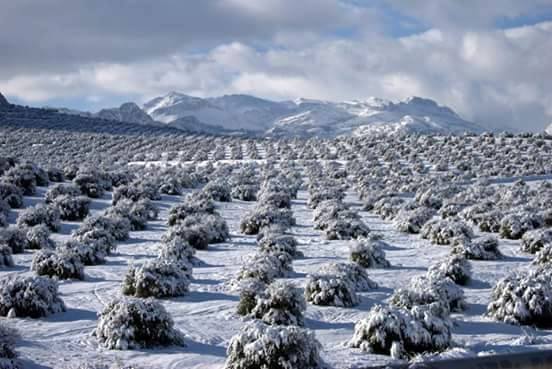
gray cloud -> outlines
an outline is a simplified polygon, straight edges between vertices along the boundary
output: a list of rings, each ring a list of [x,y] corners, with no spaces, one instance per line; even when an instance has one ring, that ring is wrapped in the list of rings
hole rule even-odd
[[[12,76],[19,73],[73,70],[84,64],[104,62],[130,62],[184,51],[205,50],[220,44],[235,40],[265,43],[281,30],[297,32],[320,32],[351,24],[355,15],[344,6],[332,0],[268,0],[261,2],[246,0],[210,0],[192,1],[170,0],[149,1],[121,0],[39,0],[0,0],[0,48],[2,55],[0,77]]]
[[[542,5],[538,0],[530,6],[511,0],[493,0],[474,11],[475,2],[460,8],[457,1],[440,1],[392,0],[392,5],[432,27],[428,32],[398,39],[385,36],[376,8],[364,8],[328,0],[264,0],[212,0],[192,2],[155,2],[156,8],[146,5],[129,7],[127,2],[76,2],[64,10],[65,19],[50,7],[33,7],[30,1],[6,3],[8,11],[0,14],[0,48],[12,44],[12,52],[0,61],[0,90],[30,102],[46,102],[51,99],[77,96],[107,106],[113,96],[143,100],[174,90],[201,96],[229,93],[249,93],[275,99],[286,99],[300,96],[336,100],[376,96],[398,100],[411,95],[427,96],[452,107],[465,116],[491,128],[504,127],[539,130],[552,121],[552,74],[552,22],[506,30],[493,29],[492,24],[497,17],[527,14]],[[351,27],[356,31],[354,37],[339,37],[334,30]],[[64,1],[46,0],[38,3],[52,4],[71,3]],[[56,21],[56,25],[39,35],[40,31]],[[4,33],[13,26],[21,33]],[[34,23],[31,14],[44,14]],[[21,26],[21,20],[32,24]]]

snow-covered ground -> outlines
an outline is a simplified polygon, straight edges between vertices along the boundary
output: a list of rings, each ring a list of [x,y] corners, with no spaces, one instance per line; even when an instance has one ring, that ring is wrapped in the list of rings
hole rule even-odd
[[[101,348],[91,334],[97,323],[97,314],[110,299],[121,294],[121,281],[130,264],[140,262],[158,256],[158,243],[167,228],[166,221],[169,208],[182,201],[183,197],[164,195],[161,201],[156,202],[161,210],[159,219],[148,223],[148,230],[132,232],[129,240],[118,244],[117,253],[107,258],[106,264],[85,267],[85,281],[60,281],[60,292],[68,311],[40,319],[14,319],[10,322],[21,332],[21,338],[17,348],[27,368],[60,367],[68,363],[85,362],[134,364],[147,368],[223,368],[228,342],[244,323],[244,319],[235,313],[239,297],[228,290],[227,283],[237,272],[246,257],[256,250],[255,236],[245,236],[239,233],[239,223],[244,212],[255,206],[254,202],[217,203],[219,212],[228,223],[232,237],[229,242],[209,246],[209,250],[196,252],[203,265],[194,268],[190,293],[183,297],[160,300],[172,316],[176,326],[185,334],[187,346],[147,350],[112,351]],[[396,288],[407,286],[412,277],[424,274],[428,266],[449,254],[449,247],[434,245],[418,236],[398,232],[393,225],[368,212],[360,211],[362,218],[372,230],[383,234],[390,247],[384,251],[393,267],[386,269],[369,269],[369,276],[380,284],[378,289],[360,293],[362,303],[352,308],[328,307],[308,305],[305,315],[305,327],[314,330],[323,347],[322,356],[326,363],[332,368],[359,368],[390,362],[390,357],[370,354],[348,347],[346,343],[352,337],[354,324],[365,316],[368,310],[376,303],[385,303]],[[520,251],[519,241],[500,240],[500,250],[507,257],[496,261],[470,261],[473,271],[473,279],[464,289],[469,307],[464,312],[453,314],[453,340],[460,349],[453,352],[461,355],[501,353],[552,347],[552,331],[515,326],[497,322],[485,316],[491,290],[496,281],[517,268],[530,262],[530,257]],[[318,271],[324,263],[348,260],[350,241],[326,241],[313,229],[312,212],[306,205],[308,193],[301,190],[297,199],[293,201],[292,210],[298,222],[290,231],[299,240],[299,249],[305,256],[293,261],[294,273],[287,278],[303,288],[308,274]],[[14,255],[15,267],[1,270],[0,277],[13,273],[28,273],[33,252],[28,250],[23,254]],[[99,212],[110,205],[111,194],[107,193],[103,198],[92,202],[93,212]],[[66,239],[79,223],[64,222],[61,234],[53,234],[56,240]],[[360,202],[356,193],[348,192],[345,202],[360,210]],[[41,202],[45,190],[41,188],[36,197],[26,197],[26,206]],[[15,222],[17,212],[11,211],[10,222]]]

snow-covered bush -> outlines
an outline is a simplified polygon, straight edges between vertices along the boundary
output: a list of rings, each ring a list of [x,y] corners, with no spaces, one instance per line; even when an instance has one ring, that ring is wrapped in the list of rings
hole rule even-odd
[[[17,219],[17,225],[21,227],[30,227],[41,224],[45,224],[51,231],[55,232],[59,231],[61,225],[60,222],[60,214],[59,210],[52,206],[39,204],[38,206],[28,208],[22,211],[19,215]]]
[[[537,268],[524,271],[518,271],[498,281],[491,294],[491,301],[486,309],[489,316],[501,321],[512,324],[533,325],[546,328],[550,327],[552,320],[552,273],[549,268]]]
[[[232,187],[231,194],[232,198],[244,201],[257,201],[257,194],[259,190],[259,186],[251,184],[241,184]]]
[[[30,246],[27,239],[25,230],[17,227],[10,227],[6,228],[0,228],[0,244],[11,248],[13,254],[21,253]]]
[[[442,219],[450,218],[458,216],[461,211],[466,208],[467,204],[461,203],[450,202],[445,204],[439,209],[438,214]]]
[[[9,247],[5,245],[0,244],[0,268],[6,267],[10,267],[14,265],[14,263],[12,255],[12,249]]]
[[[350,279],[342,275],[315,274],[309,276],[308,280],[305,287],[305,299],[313,304],[318,305],[330,306],[349,307],[356,306],[359,302],[359,297],[357,296],[355,287]]]
[[[160,179],[159,192],[163,194],[172,195],[181,195],[182,193],[182,187],[178,179],[170,175],[166,175],[161,178]]]
[[[116,249],[115,239],[113,235],[104,229],[98,228],[94,228],[90,229],[79,229],[73,233],[73,239],[90,247],[90,250],[95,258],[100,262],[104,261],[105,256],[109,254]],[[83,261],[87,266],[88,262]]]
[[[308,206],[313,209],[317,208],[320,203],[325,200],[329,200],[334,199],[341,200],[345,197],[345,193],[341,188],[337,187],[328,187],[324,188],[320,187],[321,188],[314,189],[310,192],[310,196],[307,202]]]
[[[181,225],[175,225],[177,226],[170,227],[167,232],[163,235],[161,240],[166,243],[175,240],[180,240],[187,243],[196,249],[201,250],[205,250],[208,248],[209,240],[209,236],[205,228],[201,227],[192,227]]]
[[[277,237],[285,234],[287,230],[288,227],[284,226],[281,224],[273,224],[268,226],[267,226],[260,229],[256,237],[257,243],[261,242],[264,238],[269,237],[275,236]]]
[[[103,263],[105,261],[105,257],[110,253],[113,247],[113,244],[109,244],[107,240],[101,237],[93,238],[93,236],[100,236],[97,232],[106,232],[102,230],[103,231],[93,231],[93,232],[77,238],[68,240],[63,243],[58,245],[56,249],[59,253],[66,254],[64,253],[75,255],[83,265],[95,265]]]
[[[0,227],[6,227],[9,225],[8,220],[9,212],[11,207],[9,205],[5,200],[1,199],[0,200]]]
[[[122,292],[126,295],[133,295],[137,297],[159,297],[182,296],[188,292],[191,276],[188,272],[182,268],[180,264],[161,259],[148,261],[139,266],[131,266],[125,275],[122,286]]]
[[[206,197],[215,201],[226,202],[231,202],[232,199],[230,186],[226,182],[218,180],[209,182],[207,185],[205,185],[201,191],[202,195]]]
[[[122,350],[147,348],[159,346],[184,345],[183,334],[174,328],[174,323],[170,315],[160,303],[154,300],[124,297],[111,300],[104,308],[100,314],[98,323],[94,333],[101,345],[106,348]]]
[[[169,226],[173,226],[180,223],[185,220],[188,216],[196,214],[203,214],[201,213],[214,214],[215,212],[215,206],[212,200],[204,198],[188,197],[184,203],[174,206],[169,210],[167,222]]]
[[[45,198],[45,202],[48,204],[52,203],[57,197],[61,196],[66,195],[74,197],[81,196],[82,193],[79,187],[74,184],[59,183],[50,187],[46,193]]]
[[[290,209],[281,209],[269,206],[262,205],[257,207],[252,211],[247,213],[242,219],[240,225],[241,232],[248,235],[257,234],[262,227],[267,227],[273,224],[281,224],[287,227],[289,227],[295,224],[295,219]]]
[[[25,229],[25,233],[27,241],[26,248],[33,249],[46,249],[55,247],[54,241],[50,239],[50,231],[47,226],[43,224],[40,224],[35,226]]]
[[[539,218],[538,214],[533,214],[526,212],[523,212],[506,215],[500,222],[500,227],[499,232],[501,237],[509,239],[520,239],[525,232],[541,227],[543,222]]]
[[[273,255],[265,254],[259,254],[257,253],[247,259],[241,267],[236,277],[237,282],[248,279],[256,279],[264,283],[269,284],[276,278],[284,277],[291,268],[291,265],[284,265],[281,259]]]
[[[418,207],[413,209],[409,209],[405,208],[400,210],[394,220],[395,225],[399,231],[409,233],[419,233],[423,225],[431,219],[435,215],[435,210],[431,208],[427,207]]]
[[[193,228],[200,229],[203,233],[207,235],[207,243],[220,243],[225,241],[230,238],[229,230],[226,221],[218,214],[213,214],[203,213],[201,214],[194,214],[187,217],[176,226],[178,227]]]
[[[174,263],[182,264],[184,268],[188,268],[189,265],[195,265],[199,264],[198,259],[194,256],[196,251],[191,245],[179,238],[175,238],[173,239],[162,243],[159,251],[159,258]]]
[[[552,244],[547,244],[541,248],[538,252],[536,252],[535,256],[532,262],[533,265],[541,266],[549,268],[552,264]]]
[[[522,237],[521,246],[522,251],[532,253],[536,253],[545,246],[552,243],[552,229],[538,229],[525,232]]]
[[[410,309],[415,306],[420,305],[426,305],[436,302],[445,306],[451,311],[459,311],[465,308],[464,294],[463,290],[448,277],[436,274],[429,273],[425,276],[414,277],[406,288],[400,288],[396,290],[391,297],[390,302],[394,306]]]
[[[385,268],[390,266],[389,262],[386,258],[383,249],[387,245],[384,241],[369,238],[365,239],[359,239],[353,242],[353,243],[350,247],[350,260],[365,268]]]
[[[351,347],[360,348],[364,351],[380,354],[389,355],[396,359],[405,359],[421,353],[442,351],[450,347],[452,341],[451,337],[452,323],[448,315],[448,310],[437,302],[427,305],[417,306],[409,310],[392,308],[380,305],[376,305],[368,312],[368,316],[355,324],[353,337],[350,342]]]
[[[65,311],[65,306],[58,294],[58,287],[57,282],[47,277],[15,275],[17,276],[10,276],[0,279],[0,316],[21,317],[28,317],[35,318],[44,317],[51,314]]]
[[[272,253],[275,252],[285,252],[294,257],[298,257],[302,255],[297,249],[297,241],[294,236],[289,235],[277,234],[272,233],[264,237],[258,241],[259,250],[262,252]]]
[[[227,352],[227,358],[224,369],[257,369],[261,368],[280,369],[317,369],[323,366],[319,353],[321,346],[311,331],[295,326],[271,326],[255,319],[242,327],[239,333],[231,338]]]
[[[423,239],[428,239],[433,243],[440,245],[447,245],[453,243],[453,240],[458,238],[463,239],[465,238],[470,239],[474,237],[474,233],[469,225],[462,221],[449,219],[443,220],[437,218],[426,223],[421,230],[421,235]]]
[[[120,241],[128,239],[131,226],[130,222],[128,219],[115,215],[98,215],[87,217],[79,228],[74,234],[76,237],[94,230],[103,230],[109,234],[113,238]]]
[[[31,196],[35,194],[36,190],[37,182],[37,178],[32,170],[26,166],[19,164],[13,167],[6,171],[2,177],[2,181],[13,185],[20,189],[21,193],[26,196]]]
[[[244,278],[246,279],[239,280],[235,289],[239,291],[240,295],[239,302],[237,308],[237,313],[240,315],[246,315],[250,314],[255,307],[257,302],[257,296],[261,295],[266,291],[267,285],[263,282],[255,278]]]
[[[468,259],[479,260],[494,260],[502,258],[502,254],[498,248],[498,241],[495,237],[489,236],[484,236],[470,240],[466,239],[454,241],[454,245],[452,249],[452,253],[462,255]]]
[[[349,279],[357,291],[365,291],[371,289],[377,288],[378,286],[376,282],[370,279],[365,269],[359,265],[354,263],[331,263],[325,264],[320,268],[320,273],[323,274],[343,276],[345,278]]]
[[[136,202],[126,199],[124,199],[117,202],[117,204],[107,209],[105,213],[106,216],[114,216],[128,219],[132,230],[145,230],[148,220],[155,220],[158,215],[158,211],[155,205],[148,199],[142,199]]]
[[[373,207],[373,211],[381,217],[382,219],[387,220],[392,218],[396,216],[396,215],[404,205],[405,201],[403,198],[395,196],[385,196],[379,200],[374,203]]]
[[[116,205],[118,201],[124,199],[128,199],[135,202],[141,199],[160,200],[161,197],[158,191],[158,186],[152,181],[145,180],[143,181],[136,181],[131,183],[131,184],[119,186],[114,189],[112,199],[112,204]]]
[[[101,198],[105,192],[105,188],[103,184],[99,178],[95,175],[91,173],[80,173],[73,179],[73,183],[80,188],[81,192],[87,196],[93,198]]]
[[[76,176],[79,170],[79,167],[74,164],[69,164],[71,165],[66,165],[63,169],[63,173],[65,178],[69,180],[73,180]]]
[[[370,230],[368,226],[360,219],[353,219],[339,218],[329,222],[327,227],[324,231],[324,237],[328,240],[347,240],[368,237]]]
[[[427,189],[418,191],[415,198],[417,203],[424,206],[429,207],[436,209],[439,209],[443,206],[444,200],[453,197],[457,193],[461,191],[461,187],[451,186],[444,186],[436,188],[432,186],[432,187]]]
[[[258,201],[266,205],[273,206],[279,208],[291,208],[291,197],[289,193],[284,191],[278,191],[276,192],[263,192],[259,197]]]
[[[31,270],[35,271],[38,275],[43,275],[51,277],[56,277],[60,279],[84,279],[84,266],[78,256],[70,252],[58,250],[43,249],[36,252],[33,256],[31,267]]]
[[[22,363],[17,359],[18,355],[15,349],[16,347],[16,342],[19,338],[19,334],[18,331],[10,327],[3,322],[0,326],[0,368],[5,369],[23,369]]]
[[[59,211],[61,220],[75,221],[84,219],[89,214],[90,200],[87,196],[80,196],[62,195],[56,197],[50,204]]]
[[[0,198],[5,201],[9,204],[11,208],[21,208],[23,205],[23,192],[20,188],[13,184],[9,183],[0,182]]]
[[[62,170],[58,168],[51,168],[53,167],[49,168],[48,167],[47,172],[49,181],[54,182],[63,182],[65,178],[64,179],[64,174]]]
[[[265,292],[257,296],[255,305],[251,312],[252,316],[268,324],[275,325],[291,325],[304,326],[303,313],[306,308],[306,302],[301,290],[288,282],[276,281],[269,285]]]
[[[450,278],[456,283],[460,285],[464,285],[467,284],[471,277],[471,267],[469,262],[464,255],[453,254],[449,256],[441,262],[435,264],[431,266],[428,270],[428,274],[434,274],[436,275],[430,278],[439,278],[438,275],[443,275]]]
[[[504,216],[502,212],[498,210],[486,212],[474,216],[473,222],[478,225],[480,232],[487,232],[498,233],[500,230],[501,221]]]
[[[348,209],[346,205],[342,201],[334,199],[327,200],[321,201],[313,212],[313,221],[315,224],[315,228],[319,229],[323,229],[322,225],[327,224],[330,220],[339,218],[339,213]]]

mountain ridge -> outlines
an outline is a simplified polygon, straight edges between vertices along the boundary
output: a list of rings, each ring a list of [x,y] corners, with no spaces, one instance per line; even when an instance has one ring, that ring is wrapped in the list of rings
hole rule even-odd
[[[171,91],[166,95],[154,98],[146,102],[142,107],[153,119],[167,124],[180,118],[193,116],[205,126],[220,127],[230,130],[240,129],[256,132],[261,135],[272,137],[308,137],[317,136],[328,137],[351,134],[370,134],[374,132],[392,134],[403,132],[413,133],[418,132],[444,134],[448,133],[457,134],[467,132],[481,133],[485,130],[476,124],[463,119],[449,107],[442,106],[433,100],[414,96],[398,102],[372,97],[365,100],[355,100],[338,102],[301,98],[290,101],[277,102],[248,95],[225,95],[217,97],[202,98]]]
[[[461,134],[466,132],[481,133],[485,130],[475,123],[465,120],[449,107],[440,105],[433,100],[415,96],[399,101],[394,101],[373,97],[362,100],[350,100],[337,102],[304,98],[299,98],[294,100],[274,101],[250,95],[234,94],[203,98],[172,91],[167,94],[150,99],[140,106],[132,102],[125,103],[115,108],[103,109],[95,113],[85,112],[63,108],[51,108],[61,113],[114,121],[156,126],[166,126],[187,131],[228,135],[243,134],[264,137],[300,137],[304,138],[315,137],[329,138],[344,135],[396,134],[405,133],[434,134]],[[1,94],[0,104],[9,104]]]

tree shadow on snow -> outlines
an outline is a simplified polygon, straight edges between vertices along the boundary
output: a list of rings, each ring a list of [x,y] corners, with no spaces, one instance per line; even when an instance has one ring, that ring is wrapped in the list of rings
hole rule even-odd
[[[395,265],[391,265],[390,267],[384,269],[393,270],[410,270],[427,271],[427,268],[423,267],[413,266]]]
[[[21,358],[18,360],[22,363],[22,367],[26,369],[51,369],[51,367],[48,367],[34,362],[25,358]]]
[[[192,291],[185,296],[173,299],[171,300],[186,302],[204,302],[216,300],[239,301],[239,296],[235,296],[222,293],[218,292],[198,291]]]
[[[220,357],[226,357],[226,349],[225,347],[208,344],[186,339],[185,343],[186,343],[185,351],[188,353],[194,353],[202,355],[212,355]]]
[[[502,256],[504,257],[500,259],[500,261],[511,262],[528,262],[532,260],[532,259],[528,257],[514,256]]]
[[[475,279],[470,279],[470,281],[468,283],[465,287],[468,289],[487,289],[491,287],[491,285],[489,282],[481,280]]]
[[[353,330],[354,326],[354,322],[329,322],[311,319],[309,318],[305,318],[305,327],[310,329],[331,330],[336,330],[340,329]]]
[[[407,248],[395,246],[396,245],[387,244],[387,242],[385,246],[382,246],[382,249],[386,251],[399,251],[406,250]]]
[[[95,321],[98,319],[97,313],[93,311],[76,308],[68,308],[65,312],[61,313],[57,313],[44,318],[46,321],[53,322],[64,322],[84,320]]]
[[[192,279],[192,283],[204,285],[216,285],[221,284],[221,281],[213,279]]]
[[[485,334],[498,334],[511,335],[520,337],[525,334],[524,328],[521,326],[513,325],[496,321],[467,321],[455,320],[455,326],[453,329],[453,334],[477,334],[481,332],[485,332]],[[542,336],[549,334],[549,332],[543,331],[545,332],[531,329],[531,335]]]

